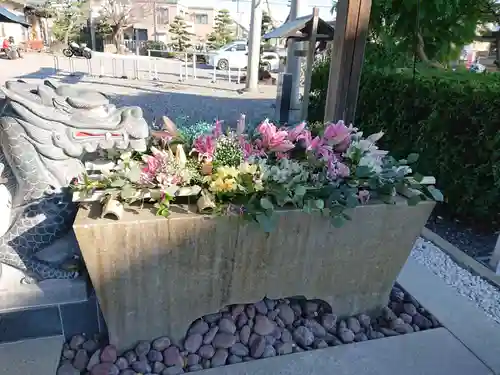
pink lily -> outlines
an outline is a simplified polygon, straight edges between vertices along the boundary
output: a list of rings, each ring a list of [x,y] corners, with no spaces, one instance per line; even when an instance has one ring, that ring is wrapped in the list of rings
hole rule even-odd
[[[302,140],[307,151],[311,151],[318,155],[322,159],[327,160],[330,156],[332,152],[331,147],[325,143],[323,139],[317,136],[313,139],[310,131],[306,129],[298,138],[298,140]]]
[[[190,153],[197,152],[199,161],[203,161],[212,162],[213,156],[215,149],[215,141],[214,136],[208,135],[202,135],[195,139],[193,143],[193,147]]]
[[[336,124],[332,123],[327,126],[324,132],[323,138],[331,145],[334,146],[336,151],[342,152],[346,150],[349,146],[351,141],[351,134],[354,130],[351,128],[346,126],[342,120],[336,123]]]
[[[214,127],[212,133],[212,134],[215,139],[219,138],[222,134],[222,122],[223,121],[217,120],[214,125]]]
[[[272,152],[285,152],[289,151],[295,147],[292,142],[288,141],[288,132],[283,130],[277,130],[276,125],[271,124],[267,119],[258,126],[257,130],[260,134],[262,139],[262,146]]]
[[[358,194],[357,195],[359,200],[361,204],[365,204],[369,201],[370,197],[370,192],[367,190],[359,190]]]
[[[306,122],[301,122],[301,123],[290,130],[288,132],[288,138],[291,142],[295,142],[308,130],[305,130],[306,124]]]

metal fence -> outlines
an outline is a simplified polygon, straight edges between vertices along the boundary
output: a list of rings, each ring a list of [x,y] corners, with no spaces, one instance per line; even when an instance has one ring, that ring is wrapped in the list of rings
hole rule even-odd
[[[225,82],[240,84],[243,73],[242,69],[229,66],[227,70],[223,71],[199,62],[201,57],[209,58],[211,54],[193,52],[175,53],[174,58],[166,58],[151,56],[154,52],[167,52],[160,50],[149,50],[148,56],[110,54],[94,52],[93,58],[89,60],[77,57],[70,58],[54,55],[54,69],[56,73],[71,74],[69,75],[82,74],[92,76],[144,80],[175,82],[191,80],[204,81],[212,83]]]

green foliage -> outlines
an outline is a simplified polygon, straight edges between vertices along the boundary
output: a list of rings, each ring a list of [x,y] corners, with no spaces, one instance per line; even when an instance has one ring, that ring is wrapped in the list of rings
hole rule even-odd
[[[176,50],[174,51],[182,52],[191,47],[191,37],[193,34],[188,31],[188,26],[183,18],[179,16],[175,16],[174,21],[170,24],[169,31],[172,36],[172,47]]]
[[[208,42],[211,48],[217,49],[230,42],[234,40],[234,36],[232,31],[230,27],[233,23],[230,14],[229,10],[225,9],[221,9],[218,13],[215,18],[215,22],[214,31],[208,35]]]
[[[492,226],[500,221],[500,113],[498,105],[500,94],[500,74],[492,73],[484,75],[465,72],[450,72],[442,70],[419,70],[414,80],[411,70],[380,70],[367,66],[362,75],[355,123],[366,135],[381,129],[386,133],[380,142],[382,149],[390,149],[395,157],[403,157],[414,151],[421,155],[416,164],[421,173],[436,177],[439,187],[446,197],[446,210],[452,214]],[[313,94],[310,107],[310,121],[322,121],[325,101],[328,72],[328,62],[316,67],[313,73],[312,88]],[[430,196],[434,196],[435,191],[429,191]],[[321,127],[316,127],[316,132],[321,131]]]
[[[261,37],[262,36],[269,32],[272,28],[272,20],[270,16],[267,12],[263,11],[262,14]]]
[[[86,22],[88,15],[89,0],[76,0],[74,1],[64,1],[61,5],[59,2],[58,7],[54,7],[56,3],[47,2],[45,6],[47,12],[51,14],[54,19],[53,23],[52,32],[54,38],[67,44],[71,40],[76,40],[78,37],[80,29]]]
[[[175,56],[173,54],[169,52],[169,53],[162,52],[160,51],[165,51],[167,48],[166,44],[162,41],[154,41],[148,40],[141,49],[140,54],[143,55],[148,55],[148,50],[150,50],[150,54],[153,58],[154,57],[173,58]]]

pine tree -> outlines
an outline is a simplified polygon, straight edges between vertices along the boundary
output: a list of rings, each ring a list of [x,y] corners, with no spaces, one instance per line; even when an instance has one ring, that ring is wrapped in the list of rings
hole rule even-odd
[[[172,45],[175,51],[184,52],[187,48],[191,47],[191,37],[193,34],[188,31],[188,26],[183,18],[179,16],[176,16],[173,21],[170,25],[169,29],[169,33],[171,34]]]
[[[211,47],[215,48],[219,48],[224,45],[234,40],[233,33],[231,29],[233,22],[227,9],[223,9],[218,12],[215,18],[215,24],[214,31],[208,35],[208,41]]]

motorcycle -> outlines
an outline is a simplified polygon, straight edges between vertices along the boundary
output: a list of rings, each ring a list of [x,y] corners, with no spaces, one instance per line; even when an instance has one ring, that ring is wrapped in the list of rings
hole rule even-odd
[[[76,42],[73,42],[69,43],[68,48],[63,49],[63,55],[67,57],[71,57],[76,56],[83,57],[87,59],[91,59],[92,57],[92,49],[88,48],[86,44],[82,44],[78,45]]]
[[[20,50],[17,46],[13,45],[12,45],[7,48],[6,49],[2,48],[2,52],[4,52],[8,60],[13,60],[23,57]]]

